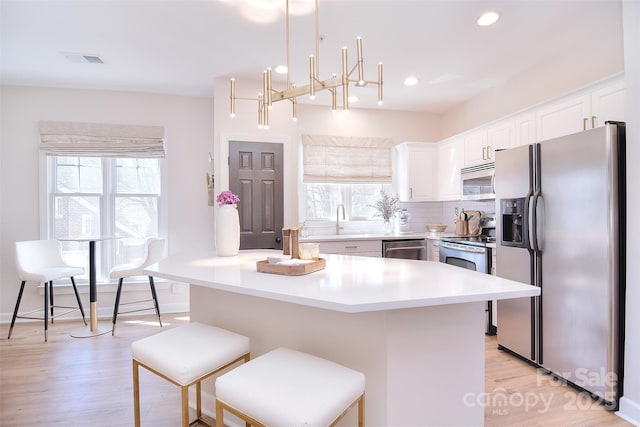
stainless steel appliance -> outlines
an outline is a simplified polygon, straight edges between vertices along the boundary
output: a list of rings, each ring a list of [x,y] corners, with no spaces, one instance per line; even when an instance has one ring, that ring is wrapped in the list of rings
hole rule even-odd
[[[625,130],[624,123],[608,122],[602,127],[531,145],[496,152],[496,186],[499,211],[497,252],[498,276],[541,287],[541,297],[498,301],[498,346],[522,357],[597,397],[611,409],[615,409],[622,392],[622,348],[625,277],[625,170],[624,158]]]
[[[493,162],[481,165],[468,167],[461,169],[461,198],[464,200],[488,200],[495,199],[494,180],[495,165]]]
[[[388,258],[415,259],[413,260],[427,260],[427,247],[425,239],[409,239],[405,240],[382,240],[383,257]]]
[[[492,267],[492,244],[496,243],[495,230],[495,218],[491,215],[481,218],[481,234],[472,236],[462,236],[441,237],[439,244],[439,260],[442,262],[483,273],[490,274]],[[485,333],[488,335],[496,335],[496,327],[494,321],[495,301],[488,301],[486,308],[486,328]]]

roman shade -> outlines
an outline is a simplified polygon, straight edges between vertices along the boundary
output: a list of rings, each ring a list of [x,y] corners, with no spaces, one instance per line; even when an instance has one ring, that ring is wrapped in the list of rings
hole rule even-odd
[[[155,158],[160,157],[165,157],[164,142],[164,126],[151,126],[72,122],[40,121],[40,149],[48,154],[63,156],[131,157]]]
[[[392,138],[334,136],[326,135],[308,135],[302,134],[303,156],[303,182],[391,182],[392,176],[392,161],[391,150],[393,143]]]

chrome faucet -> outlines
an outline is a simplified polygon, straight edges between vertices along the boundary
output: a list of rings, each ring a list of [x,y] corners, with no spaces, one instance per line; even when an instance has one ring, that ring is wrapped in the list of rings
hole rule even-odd
[[[339,221],[339,216],[340,208],[342,208],[342,219],[345,220],[345,209],[342,203],[337,206],[336,215],[336,235],[340,234],[339,233],[340,228]]]

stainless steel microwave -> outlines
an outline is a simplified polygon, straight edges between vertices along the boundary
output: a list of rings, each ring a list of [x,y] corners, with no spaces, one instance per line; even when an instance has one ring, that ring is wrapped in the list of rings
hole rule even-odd
[[[495,199],[495,190],[494,186],[495,170],[495,163],[490,163],[464,168],[461,169],[461,198],[464,200],[488,200]]]

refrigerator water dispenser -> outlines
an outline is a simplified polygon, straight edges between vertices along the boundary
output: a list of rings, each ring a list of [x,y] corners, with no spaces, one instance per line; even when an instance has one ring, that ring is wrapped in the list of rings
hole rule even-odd
[[[500,199],[501,223],[501,244],[505,246],[520,247],[528,247],[527,232],[527,219],[525,213],[525,198],[518,198],[516,199]]]

